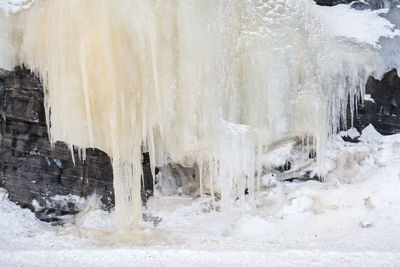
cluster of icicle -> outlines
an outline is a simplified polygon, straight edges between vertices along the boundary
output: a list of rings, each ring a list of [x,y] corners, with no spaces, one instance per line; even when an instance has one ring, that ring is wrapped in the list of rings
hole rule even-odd
[[[220,191],[222,207],[243,196],[246,188],[251,198],[255,198],[259,190],[264,156],[271,145],[283,139],[298,137],[312,140],[319,156],[327,137],[336,130],[344,120],[349,96],[351,105],[363,94],[362,89],[369,74],[381,66],[372,46],[335,38],[326,31],[313,0],[117,0],[36,0],[30,8],[17,14],[2,18],[0,26],[13,42],[0,44],[2,52],[0,65],[10,67],[22,63],[41,75],[45,88],[47,122],[52,143],[58,140],[81,147],[96,147],[105,151],[112,157],[116,201],[115,213],[118,230],[140,226],[141,210],[140,188],[142,172],[141,159],[143,151],[149,151],[152,170],[169,162],[179,163],[185,166],[197,166],[200,174],[200,190]]]

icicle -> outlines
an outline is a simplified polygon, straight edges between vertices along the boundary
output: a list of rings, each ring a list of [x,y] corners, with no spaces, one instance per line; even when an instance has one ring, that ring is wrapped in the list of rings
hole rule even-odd
[[[200,197],[204,196],[203,195],[203,162],[201,159],[199,162],[199,175],[200,191]]]
[[[209,165],[210,167],[210,191],[212,202],[212,208],[215,212],[216,210],[216,203],[215,199],[214,184],[214,177],[218,176],[217,175],[216,172],[217,172],[216,168],[216,164],[214,160],[210,159]]]
[[[74,146],[71,144],[70,143],[69,148],[71,152],[71,156],[73,163],[74,167],[75,165],[75,159],[74,150]]]

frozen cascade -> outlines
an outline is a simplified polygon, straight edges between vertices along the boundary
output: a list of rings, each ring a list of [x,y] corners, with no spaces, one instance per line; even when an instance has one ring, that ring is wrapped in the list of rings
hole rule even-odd
[[[140,226],[141,211],[140,190],[142,150],[150,153],[152,169],[170,162],[200,167],[201,191],[220,192],[222,209],[236,198],[242,199],[246,188],[254,199],[260,187],[260,176],[265,163],[264,156],[272,145],[294,137],[311,141],[317,152],[318,162],[322,162],[324,145],[329,135],[335,132],[346,119],[347,104],[353,105],[362,95],[367,77],[371,74],[379,77],[390,67],[380,53],[379,36],[390,39],[399,34],[392,24],[376,12],[351,10],[348,6],[340,6],[344,20],[350,17],[355,24],[373,20],[374,26],[355,30],[363,32],[358,38],[351,35],[352,25],[344,24],[342,32],[331,32],[331,25],[335,22],[328,7],[318,7],[312,0],[234,0],[185,0],[181,1],[167,0],[121,0],[117,1],[101,0],[38,0],[29,2],[30,8],[15,14],[0,17],[0,67],[10,68],[17,64],[24,64],[41,75],[45,86],[47,122],[51,141],[62,141],[82,147],[96,147],[108,153],[113,160],[117,231]]]

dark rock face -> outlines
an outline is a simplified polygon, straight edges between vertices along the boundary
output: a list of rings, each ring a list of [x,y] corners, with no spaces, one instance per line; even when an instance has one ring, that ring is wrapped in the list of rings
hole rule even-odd
[[[143,153],[142,160],[143,176],[142,185],[141,196],[143,204],[146,204],[149,197],[153,195],[154,188],[153,181],[153,176],[151,171],[150,158],[149,153]],[[157,175],[160,169],[156,168],[155,171],[155,175]]]
[[[94,193],[101,195],[101,200],[105,208],[111,208],[114,202],[113,189],[113,174],[110,159],[105,153],[97,149],[86,149],[86,160],[79,159],[78,151],[74,148],[74,163],[69,147],[61,142],[57,142],[52,149],[49,143],[44,111],[42,86],[39,79],[28,70],[20,67],[11,72],[2,71],[0,75],[0,92],[1,128],[0,185],[8,190],[10,200],[15,202],[22,206],[35,210],[35,206],[44,207],[39,209],[36,207],[37,214],[40,218],[43,214],[49,215],[50,210],[54,210],[55,215],[78,212],[79,210],[73,202],[63,206],[59,206],[52,197],[56,195],[66,195],[70,194],[85,197]]]
[[[394,6],[400,3],[400,1],[398,0],[366,0],[362,1],[351,1],[354,2],[351,6],[354,8],[359,9],[374,9],[389,8]]]
[[[355,8],[356,9],[372,9],[389,8],[400,3],[400,1],[398,0],[366,0],[362,1],[356,0],[314,0],[318,5],[325,6],[332,6],[340,4],[350,4],[351,2],[351,7]]]
[[[354,126],[359,132],[371,123],[379,133],[386,135],[400,133],[400,79],[395,69],[385,74],[381,81],[371,77],[369,78],[366,87],[366,94],[371,95],[371,100],[365,100],[364,103],[359,103],[358,111],[354,119]]]
[[[109,209],[114,206],[113,173],[110,156],[100,150],[93,148],[86,149],[86,159],[80,158],[79,151],[75,148],[72,155],[70,148],[65,143],[57,142],[52,148],[49,141],[45,117],[43,89],[39,78],[23,67],[18,67],[11,72],[0,69],[0,121],[1,125],[0,140],[1,151],[0,156],[0,186],[8,190],[10,200],[15,202],[21,206],[33,210],[40,219],[47,221],[55,221],[59,215],[72,214],[79,212],[82,204],[75,196],[86,197],[95,193],[100,197],[104,209]],[[153,191],[153,180],[150,168],[150,162],[148,153],[144,153],[142,163],[144,177],[142,187],[142,199],[144,204]]]
[[[325,6],[332,6],[340,4],[347,4],[352,2],[355,0],[315,0],[315,1],[318,5]]]

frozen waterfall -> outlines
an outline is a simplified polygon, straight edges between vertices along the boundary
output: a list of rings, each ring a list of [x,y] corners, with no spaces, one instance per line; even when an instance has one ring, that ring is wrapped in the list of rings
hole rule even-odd
[[[379,43],[380,38],[389,43],[398,42],[400,31],[387,19],[396,18],[391,13],[399,11],[359,11],[343,5],[333,8],[317,6],[312,0],[181,0],[120,0],[116,1],[102,0],[38,0],[34,1],[19,1],[24,10],[13,14],[14,7],[8,7],[9,14],[0,16],[0,67],[11,68],[18,64],[24,64],[41,75],[45,87],[47,124],[52,142],[61,141],[81,147],[98,147],[112,156],[118,230],[140,226],[141,210],[140,191],[142,151],[149,151],[152,169],[170,162],[197,167],[200,177],[200,192],[221,193],[222,208],[237,198],[242,199],[246,188],[252,198],[256,198],[260,187],[260,176],[267,167],[266,154],[277,143],[295,138],[315,148],[318,162],[322,162],[325,141],[346,121],[346,112],[348,104],[353,108],[356,102],[363,97],[364,86],[369,75],[382,76],[385,71],[399,63],[399,58],[386,56],[400,53],[393,45],[383,45]],[[322,166],[319,175],[325,175]]]

